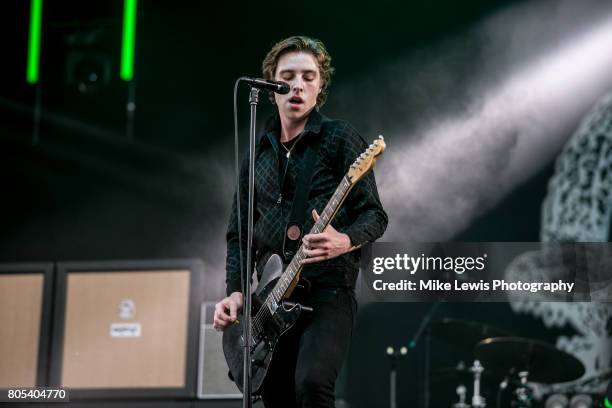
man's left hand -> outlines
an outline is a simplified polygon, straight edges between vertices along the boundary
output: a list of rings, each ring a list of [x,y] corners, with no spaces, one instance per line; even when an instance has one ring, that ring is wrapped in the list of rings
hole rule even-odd
[[[304,264],[314,263],[333,258],[341,255],[351,250],[352,246],[351,240],[347,234],[338,232],[329,224],[322,233],[314,234],[308,234],[303,237],[304,254],[308,257],[301,262]],[[312,210],[312,215],[315,222],[320,218],[316,210]]]

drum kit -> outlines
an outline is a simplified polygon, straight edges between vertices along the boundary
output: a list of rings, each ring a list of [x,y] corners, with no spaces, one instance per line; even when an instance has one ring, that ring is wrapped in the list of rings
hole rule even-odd
[[[455,319],[444,319],[431,324],[431,337],[439,339],[471,354],[471,363],[460,362],[454,367],[435,370],[431,372],[431,379],[436,389],[443,389],[442,384],[454,383],[457,402],[446,401],[454,408],[483,408],[489,406],[494,407],[531,408],[540,406],[548,408],[587,408],[599,406],[588,403],[589,395],[582,398],[572,398],[571,402],[564,395],[555,394],[545,398],[541,395],[536,395],[539,385],[550,385],[575,381],[584,375],[585,367],[577,358],[545,342],[527,338],[516,337],[503,330],[477,322]],[[470,387],[472,395],[468,398]],[[435,406],[441,406],[439,401]],[[492,397],[495,401],[489,401]]]

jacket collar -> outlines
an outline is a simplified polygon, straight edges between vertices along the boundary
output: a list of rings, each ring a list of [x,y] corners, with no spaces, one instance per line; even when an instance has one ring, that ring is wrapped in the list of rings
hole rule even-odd
[[[268,140],[275,149],[276,149],[279,142],[280,134],[280,118],[278,112],[275,112],[266,122],[264,128],[264,135],[268,136],[261,139],[263,141]],[[304,136],[308,133],[318,134],[320,133],[324,116],[315,108],[310,112],[304,131]]]

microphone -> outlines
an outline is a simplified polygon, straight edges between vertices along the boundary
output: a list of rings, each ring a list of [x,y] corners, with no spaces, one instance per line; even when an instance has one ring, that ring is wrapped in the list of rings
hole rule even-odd
[[[265,80],[265,79],[247,77],[243,77],[239,79],[252,87],[269,90],[280,94],[286,94],[290,92],[290,87],[287,83],[280,81]]]

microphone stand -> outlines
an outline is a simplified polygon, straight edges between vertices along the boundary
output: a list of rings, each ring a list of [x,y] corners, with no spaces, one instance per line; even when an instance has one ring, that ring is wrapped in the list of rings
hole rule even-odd
[[[431,336],[430,323],[440,305],[440,301],[436,301],[427,312],[425,316],[421,321],[415,334],[410,341],[407,347],[401,347],[397,352],[391,345],[387,349],[387,354],[390,359],[390,408],[397,408],[397,359],[406,357],[411,350],[415,349],[424,333],[426,334],[425,350],[424,379],[424,389],[423,404],[424,408],[429,408],[429,396],[430,346]]]
[[[425,345],[426,348],[425,353],[425,359],[423,368],[424,372],[423,386],[424,390],[423,397],[423,408],[429,408],[430,400],[430,387],[429,380],[430,373],[431,331],[430,323],[440,305],[440,301],[436,301],[432,306],[420,323],[416,333],[409,343],[409,350],[416,348],[424,332],[426,332]]]
[[[249,99],[250,107],[249,157],[248,198],[247,248],[247,258],[246,277],[244,277],[244,300],[243,327],[244,349],[243,374],[243,408],[252,408],[252,386],[251,357],[252,335],[251,308],[252,302],[251,288],[252,266],[253,268],[252,255],[253,225],[254,209],[254,187],[255,165],[255,144],[256,122],[256,112],[258,101],[259,88],[251,87]]]

